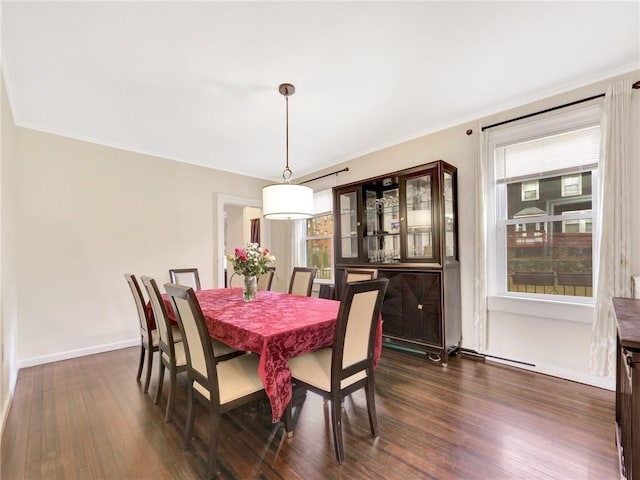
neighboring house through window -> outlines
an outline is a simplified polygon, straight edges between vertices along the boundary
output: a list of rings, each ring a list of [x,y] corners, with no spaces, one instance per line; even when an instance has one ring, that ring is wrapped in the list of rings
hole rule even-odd
[[[494,173],[489,203],[495,206],[493,225],[489,224],[489,265],[496,270],[489,274],[491,290],[495,295],[518,296],[563,296],[566,301],[590,302],[593,295],[593,278],[594,272],[593,251],[595,226],[593,213],[597,204],[597,186],[600,139],[599,108],[592,107],[530,122],[525,126],[506,128],[489,136],[489,171]]]

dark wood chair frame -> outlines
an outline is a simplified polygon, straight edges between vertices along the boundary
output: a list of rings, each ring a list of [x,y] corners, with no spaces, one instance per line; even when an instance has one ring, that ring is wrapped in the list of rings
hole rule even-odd
[[[320,283],[318,297],[321,298],[327,299],[336,300],[336,290],[334,285],[322,283],[321,285]]]
[[[153,335],[154,329],[150,319],[146,311],[144,298],[138,282],[133,274],[125,273],[124,276],[131,290],[136,306],[138,314],[141,339],[141,346],[139,363],[136,380],[140,381],[145,359],[147,359],[147,370],[143,388],[143,392],[148,392],[153,362],[153,353],[160,350],[158,345],[153,346]]]
[[[288,293],[292,293],[293,287],[295,282],[295,278],[298,273],[309,272],[310,276],[306,293],[306,296],[311,296],[311,292],[313,287],[313,283],[317,272],[317,268],[313,267],[294,267],[292,273],[290,281]]]
[[[378,436],[377,419],[375,404],[375,380],[374,363],[375,341],[377,333],[378,320],[383,300],[388,284],[387,278],[350,283],[346,284],[342,297],[337,320],[335,339],[332,348],[331,371],[331,392],[326,392],[296,378],[292,378],[297,387],[312,391],[330,401],[333,436],[336,458],[340,464],[344,459],[344,449],[342,433],[342,404],[345,397],[360,389],[365,387],[368,414],[371,431],[374,438]],[[367,355],[365,359],[342,369],[348,319],[354,296],[362,292],[378,290],[377,300],[370,321]],[[367,372],[366,377],[353,383],[341,389],[341,381],[363,370]],[[291,402],[285,411],[285,421],[292,422]]]
[[[226,412],[245,404],[268,398],[264,390],[258,391],[221,405],[220,401],[217,371],[211,339],[198,301],[192,288],[170,284],[165,284],[165,289],[170,297],[182,335],[187,359],[188,389],[188,409],[184,440],[184,447],[188,448],[194,425],[195,419],[194,398],[203,404],[209,411],[209,452],[207,466],[207,478],[212,477],[216,468],[217,453],[219,438],[221,415]],[[180,314],[175,298],[186,300],[196,323],[200,340],[205,353],[205,360],[207,373],[206,377],[192,367],[190,348]],[[209,398],[205,397],[193,387],[194,380],[209,391]],[[291,432],[291,423],[285,423],[286,431]]]
[[[169,269],[169,274],[171,283],[178,284],[177,278],[177,274],[188,273],[193,274],[197,291],[201,289],[201,285],[199,277],[198,268],[180,268],[178,269]]]
[[[163,298],[155,280],[155,279],[144,275],[141,279],[148,293],[158,331],[158,342],[160,362],[157,391],[154,400],[154,404],[158,404],[162,392],[164,379],[165,367],[169,372],[170,389],[165,412],[165,422],[169,422],[172,414],[175,401],[177,374],[188,370],[186,365],[176,365],[175,340],[173,334],[172,322],[169,317]],[[161,321],[163,325],[159,325]]]

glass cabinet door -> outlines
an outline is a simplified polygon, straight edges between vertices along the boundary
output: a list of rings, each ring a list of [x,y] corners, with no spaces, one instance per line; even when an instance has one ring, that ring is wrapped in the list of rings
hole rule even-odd
[[[452,173],[445,171],[443,175],[443,190],[445,233],[445,257],[450,258],[457,258],[457,220],[455,217],[455,208],[454,201],[456,193],[454,190],[455,187]]]
[[[365,244],[367,255],[367,261],[370,263],[374,263],[378,262],[379,241],[378,232],[381,231],[379,221],[377,191],[365,188],[363,193],[364,199],[364,208],[366,225],[365,238]]]
[[[340,249],[339,252],[340,257],[344,259],[355,259],[359,258],[358,240],[358,229],[359,225],[357,212],[358,210],[358,199],[357,190],[351,190],[339,194],[338,198],[339,232]]]
[[[377,184],[364,187],[366,229],[365,233],[366,243],[366,256],[369,263],[395,263],[400,261],[400,212],[399,191],[397,183],[389,183],[381,187]]]
[[[406,180],[406,227],[407,234],[406,257],[408,259],[421,260],[434,258],[436,254],[434,244],[433,194],[432,175],[427,174],[422,176],[411,178]]]

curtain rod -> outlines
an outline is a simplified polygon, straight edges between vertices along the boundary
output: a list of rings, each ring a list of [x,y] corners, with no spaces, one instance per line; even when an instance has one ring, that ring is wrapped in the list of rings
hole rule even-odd
[[[301,182],[300,184],[304,184],[307,183],[324,178],[332,175],[336,175],[340,173],[349,171],[348,167],[343,168],[343,169],[329,173]]]
[[[593,100],[595,99],[604,97],[605,95],[603,92],[602,94],[596,95],[557,106],[511,119],[500,122],[486,126],[482,127],[481,130],[484,131],[488,129],[524,119],[542,114],[571,106]],[[636,81],[632,86],[633,89],[640,89],[640,81]]]

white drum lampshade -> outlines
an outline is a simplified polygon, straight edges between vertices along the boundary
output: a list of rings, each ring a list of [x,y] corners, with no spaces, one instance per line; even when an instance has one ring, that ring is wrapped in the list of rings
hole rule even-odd
[[[309,218],[313,213],[313,189],[307,186],[284,183],[265,186],[262,191],[262,208],[264,218],[271,219],[291,220]]]

